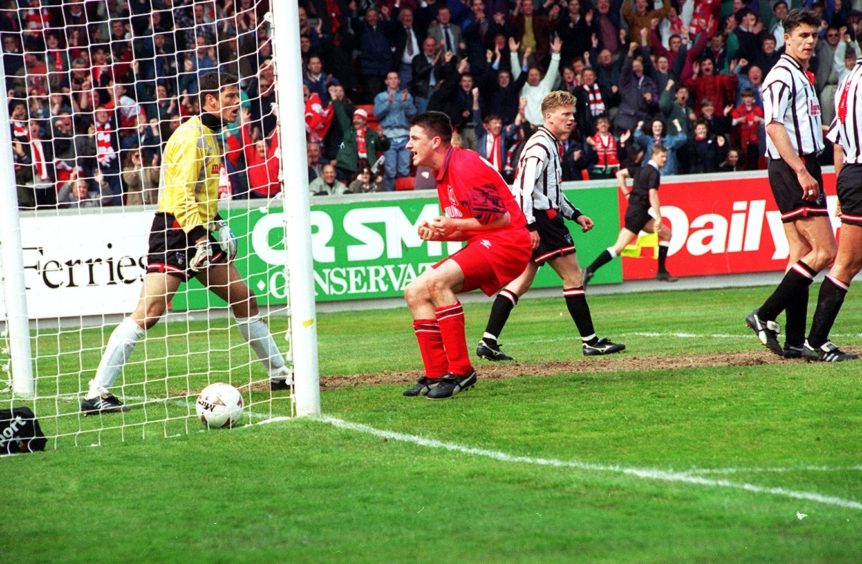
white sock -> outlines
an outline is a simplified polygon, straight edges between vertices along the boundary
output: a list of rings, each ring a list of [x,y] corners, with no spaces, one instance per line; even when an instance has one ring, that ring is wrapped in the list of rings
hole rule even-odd
[[[291,374],[286,367],[284,358],[278,349],[268,328],[259,315],[246,318],[236,318],[237,325],[242,335],[249,343],[268,371],[270,378],[275,379],[287,379]]]
[[[612,259],[616,257],[617,255],[617,254],[614,247],[609,247],[607,250],[610,255]]]
[[[130,356],[137,343],[145,334],[145,330],[141,329],[133,319],[127,317],[115,328],[110,337],[93,380],[89,381],[89,390],[86,399],[93,399],[106,392],[113,385],[124,365]]]

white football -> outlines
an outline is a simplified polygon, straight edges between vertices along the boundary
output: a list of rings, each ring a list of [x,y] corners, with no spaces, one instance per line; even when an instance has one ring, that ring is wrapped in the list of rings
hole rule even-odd
[[[200,392],[196,402],[196,413],[203,424],[210,428],[232,427],[238,423],[242,415],[243,409],[243,399],[240,391],[228,383],[213,383]]]

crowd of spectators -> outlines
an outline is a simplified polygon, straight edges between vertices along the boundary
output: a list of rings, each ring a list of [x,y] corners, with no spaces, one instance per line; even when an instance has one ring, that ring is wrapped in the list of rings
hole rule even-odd
[[[475,149],[511,180],[520,148],[542,120],[538,103],[547,92],[562,88],[576,97],[576,132],[563,143],[565,179],[612,178],[617,169],[643,162],[657,143],[671,150],[663,174],[765,169],[761,83],[784,49],[781,21],[789,8],[786,0],[379,0],[298,0],[310,191],[316,195],[375,192],[434,185],[412,167],[406,146],[408,119],[419,111],[438,110],[451,116],[459,146]],[[269,0],[0,0],[0,26],[19,202],[22,208],[149,204],[156,200],[162,147],[183,119],[198,112],[197,78],[204,69],[222,69],[240,76],[244,111],[221,132],[225,152],[223,194],[232,198],[269,198],[281,189],[278,177],[273,51],[268,22]],[[832,118],[832,95],[858,54],[862,0],[807,1],[802,5],[819,13],[823,24],[811,69],[827,125]]]
[[[334,162],[337,179],[347,185],[364,165],[374,167],[381,150],[384,158],[382,185],[390,191],[405,174],[399,151],[403,144],[404,124],[412,113],[437,109],[451,116],[460,146],[475,149],[511,180],[520,147],[542,121],[539,108],[542,97],[551,90],[565,89],[576,95],[576,132],[563,145],[565,179],[572,180],[613,177],[617,169],[647,160],[655,144],[670,149],[664,175],[765,169],[765,129],[760,88],[764,77],[783,53],[783,19],[791,6],[813,9],[821,18],[820,40],[810,69],[821,99],[825,125],[831,120],[834,91],[859,54],[861,0],[796,1],[784,0],[528,0],[384,0],[372,1],[300,0],[301,49],[305,68],[306,116],[316,124],[309,128],[309,141],[315,146],[309,157],[309,174],[314,175],[319,162]],[[366,146],[354,143],[357,137],[371,140]],[[829,165],[831,150],[820,157]],[[391,107],[397,106],[397,119],[393,119]]]
[[[236,123],[226,125],[220,133],[224,151],[223,195],[236,198],[270,197],[279,191],[276,122],[272,106],[275,100],[271,40],[265,15],[269,10],[269,0],[0,0],[0,37],[11,126],[14,166],[20,207],[83,207],[152,204],[157,200],[161,156],[165,144],[184,119],[199,112],[197,78],[205,71],[222,70],[241,77],[243,109]]]

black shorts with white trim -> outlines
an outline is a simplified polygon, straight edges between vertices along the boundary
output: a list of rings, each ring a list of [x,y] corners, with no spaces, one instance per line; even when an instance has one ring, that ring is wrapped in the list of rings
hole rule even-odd
[[[540,240],[539,246],[533,253],[532,260],[540,265],[549,260],[557,257],[575,253],[575,246],[570,232],[565,224],[563,216],[555,210],[534,210],[535,222],[535,231],[539,234]]]
[[[178,223],[173,215],[162,212],[157,212],[154,217],[149,238],[149,247],[147,259],[147,272],[165,273],[187,281],[196,276],[197,272],[188,269],[189,262],[196,252],[194,242]],[[216,241],[208,234],[209,243],[216,249],[209,264],[225,263],[227,258],[226,254],[220,250]]]
[[[862,226],[862,164],[845,164],[842,168],[837,180],[837,191],[842,213],[841,218],[842,224]]]
[[[817,199],[812,201],[802,199],[803,191],[796,174],[784,160],[778,159],[770,159],[768,166],[768,177],[770,185],[781,215],[782,222],[786,223],[809,217],[821,216],[828,217],[828,212],[826,206],[826,198],[823,192],[823,184],[821,170],[815,154],[802,156],[801,157],[809,174],[816,180],[820,188],[820,193]]]

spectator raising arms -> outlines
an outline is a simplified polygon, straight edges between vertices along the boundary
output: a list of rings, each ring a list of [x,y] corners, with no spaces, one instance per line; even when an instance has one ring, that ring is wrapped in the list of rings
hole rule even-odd
[[[281,192],[281,185],[279,181],[279,172],[280,162],[277,156],[279,144],[279,131],[277,126],[268,140],[263,139],[253,140],[251,134],[251,111],[243,108],[240,113],[241,119],[241,133],[249,185],[249,196],[253,198],[269,198]]]
[[[651,20],[656,20],[661,21],[666,17],[671,7],[670,0],[664,0],[662,8],[658,9],[648,10],[648,0],[624,0],[621,10],[621,13],[628,26],[628,35],[627,39],[630,41],[639,41],[641,29],[651,30]]]
[[[435,39],[431,37],[426,37],[422,44],[422,52],[414,56],[412,62],[412,85],[411,90],[418,112],[423,112],[427,109],[431,96],[441,80],[454,73],[456,63],[454,56],[451,52],[444,53]]]
[[[339,180],[348,182],[352,179],[362,166],[374,165],[381,153],[380,140],[377,132],[367,126],[368,114],[363,108],[355,110],[351,119],[346,113],[343,100],[333,99],[336,121],[343,134],[343,139],[337,153],[335,165]]]
[[[529,123],[535,126],[543,125],[544,118],[540,109],[542,101],[547,94],[551,92],[559,76],[559,69],[560,53],[562,46],[562,40],[556,36],[551,43],[551,62],[543,79],[539,67],[531,66],[527,72],[527,80],[519,94],[527,99],[525,115]],[[521,72],[518,62],[517,50],[519,46],[518,42],[509,44],[514,47],[510,54],[513,76],[517,80]]]
[[[638,44],[633,42],[630,45],[623,64],[620,76],[620,91],[621,101],[614,125],[617,131],[631,130],[640,122],[645,121],[657,113],[659,100],[657,86],[651,77],[644,75],[643,53],[638,54]]]
[[[737,77],[733,75],[716,74],[712,59],[702,58],[700,62],[694,64],[692,78],[685,83],[693,97],[696,108],[702,100],[709,98],[714,103],[716,107],[721,108],[734,103],[736,96]]]
[[[101,172],[97,171],[95,179],[91,182],[74,174],[69,179],[60,189],[57,196],[59,208],[94,208],[109,205],[113,196]]]
[[[675,131],[667,134],[664,122],[659,118],[654,118],[650,124],[651,135],[647,135],[642,131],[643,122],[639,122],[634,134],[636,142],[645,147],[644,161],[651,160],[653,148],[657,146],[664,147],[667,151],[667,156],[664,163],[660,168],[661,175],[676,175],[678,171],[676,151],[685,144],[687,137],[678,120],[672,121]]]

